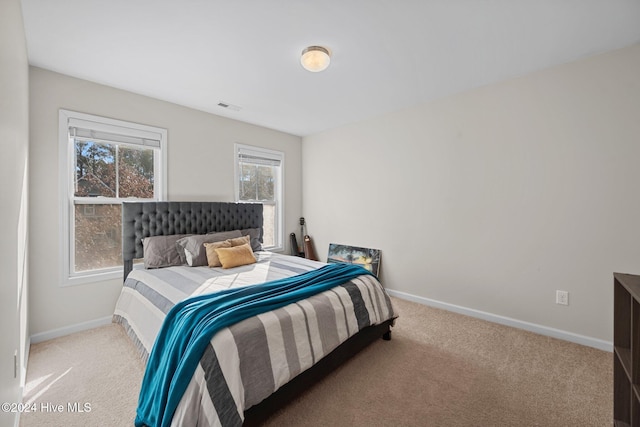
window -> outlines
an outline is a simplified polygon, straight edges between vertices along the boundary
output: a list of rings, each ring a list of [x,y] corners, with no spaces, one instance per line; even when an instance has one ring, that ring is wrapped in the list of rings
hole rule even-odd
[[[121,218],[121,204],[123,200],[164,200],[166,186],[164,182],[166,142],[167,133],[164,129],[63,110],[59,113],[61,190],[61,238],[63,270],[62,284],[77,284],[122,276]]]
[[[263,242],[263,248],[270,250],[279,250],[283,248],[283,237],[282,233],[283,227],[283,175],[284,153],[272,150],[244,145],[236,144],[235,149],[236,167],[235,192],[236,202],[259,202],[263,204],[263,227],[264,231]]]

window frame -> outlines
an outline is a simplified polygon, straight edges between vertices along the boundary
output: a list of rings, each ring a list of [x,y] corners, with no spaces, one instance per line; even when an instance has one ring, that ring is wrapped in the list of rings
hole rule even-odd
[[[234,143],[234,195],[236,203],[258,203],[269,204],[262,201],[254,200],[256,201],[239,200],[240,188],[240,154],[242,153],[265,157],[272,160],[276,160],[280,162],[274,190],[275,206],[275,228],[274,233],[275,245],[271,246],[263,246],[263,249],[269,251],[280,252],[284,250],[284,226],[285,214],[284,210],[285,178],[285,153],[281,151],[255,146],[238,143]]]
[[[111,279],[122,278],[123,270],[122,266],[78,272],[74,271],[73,264],[75,260],[75,218],[74,209],[76,204],[85,204],[89,201],[75,197],[74,190],[75,162],[74,157],[74,143],[69,134],[70,123],[74,121],[93,122],[90,126],[93,130],[117,133],[138,137],[151,133],[158,136],[160,143],[160,147],[153,147],[156,152],[154,156],[154,199],[120,198],[100,197],[89,204],[119,204],[124,200],[152,200],[159,201],[166,200],[167,186],[167,130],[162,128],[72,111],[59,109],[59,157],[58,161],[59,173],[59,248],[61,269],[60,276],[60,286],[69,286],[87,284]]]

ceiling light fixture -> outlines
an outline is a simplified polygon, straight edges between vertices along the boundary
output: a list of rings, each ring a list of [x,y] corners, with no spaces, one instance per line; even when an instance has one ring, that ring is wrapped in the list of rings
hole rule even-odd
[[[329,50],[325,48],[320,46],[309,46],[302,51],[301,62],[302,66],[307,70],[313,72],[319,72],[325,70],[329,66],[330,62],[330,55]]]

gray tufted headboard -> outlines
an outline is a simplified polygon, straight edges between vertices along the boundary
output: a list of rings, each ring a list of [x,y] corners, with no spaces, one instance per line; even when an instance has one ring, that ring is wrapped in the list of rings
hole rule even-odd
[[[122,202],[122,244],[124,268],[124,280],[132,269],[134,259],[143,258],[143,251],[142,238],[153,236],[181,234],[205,234],[211,232],[229,231],[237,229],[261,228],[260,238],[262,242],[263,210],[262,204],[221,202]]]

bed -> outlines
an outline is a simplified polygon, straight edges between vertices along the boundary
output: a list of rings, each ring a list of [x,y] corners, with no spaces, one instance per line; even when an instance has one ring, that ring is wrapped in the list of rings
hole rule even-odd
[[[257,425],[373,341],[382,338],[390,340],[392,326],[397,316],[388,296],[375,276],[363,274],[349,280],[345,283],[283,307],[247,318],[221,330],[212,337],[201,357],[175,410],[170,410],[170,422],[164,421],[164,425]],[[174,306],[187,299],[276,280],[291,280],[329,267],[325,263],[260,250],[262,235],[262,204],[215,202],[124,202],[122,215],[124,276],[123,288],[114,312],[114,322],[121,324],[139,351],[143,361],[147,362],[165,317]],[[250,245],[256,262],[230,268],[212,267],[195,263],[195,255],[185,264],[184,253],[179,263],[158,268],[133,268],[134,259],[145,259],[146,242],[156,239],[181,239],[188,242],[201,241],[203,236],[226,237],[226,233],[239,233],[242,237],[225,239],[224,243],[240,239]]]

